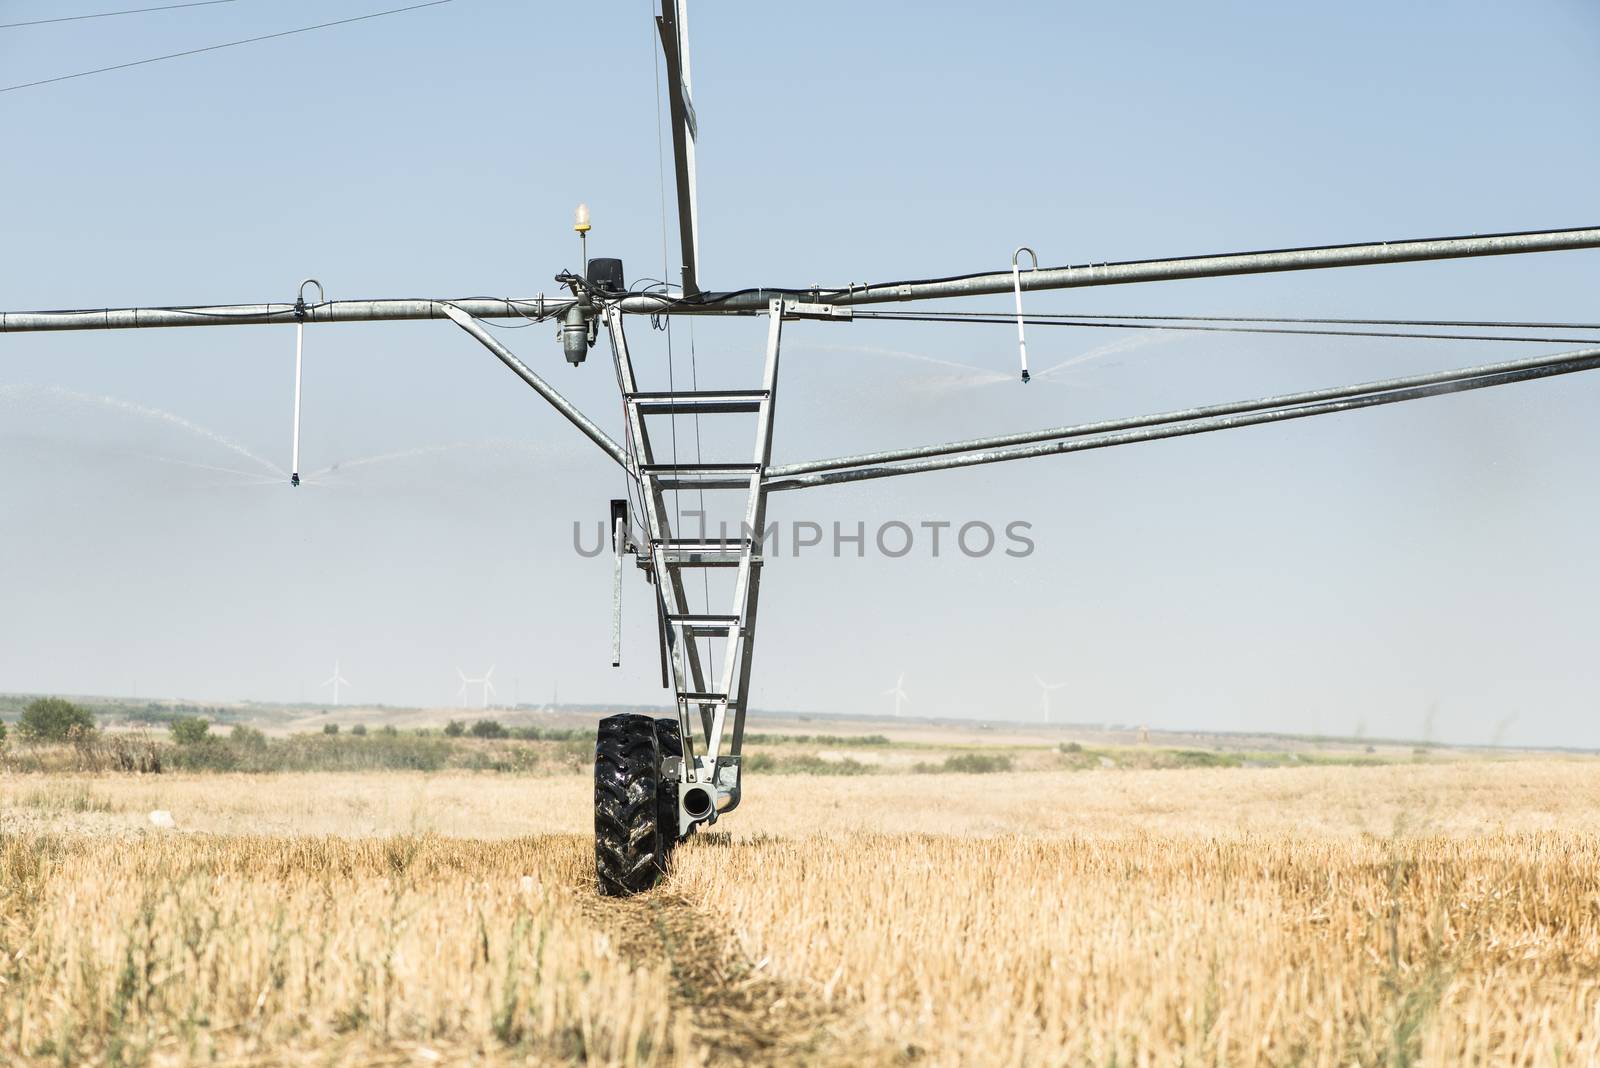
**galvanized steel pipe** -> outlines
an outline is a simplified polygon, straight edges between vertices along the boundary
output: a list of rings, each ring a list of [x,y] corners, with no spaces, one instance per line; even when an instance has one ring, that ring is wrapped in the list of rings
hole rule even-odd
[[[1309,247],[1241,253],[1046,268],[1019,274],[1022,290],[1049,290],[1173,280],[1594,248],[1600,247],[1600,228],[1586,228]],[[1013,291],[1013,274],[1008,270],[947,278],[806,290],[765,289],[724,294],[710,293],[686,302],[637,295],[622,302],[625,311],[714,314],[762,311],[775,296],[810,303],[844,306],[998,294]]]
[[[0,333],[14,332],[285,324],[297,322],[295,303],[270,303],[264,304],[138,308],[81,309],[22,312],[0,312]],[[474,298],[444,301],[435,299],[361,300],[328,301],[304,307],[304,323],[322,323],[445,319],[447,303],[476,318],[538,318],[561,314],[573,301],[571,297],[551,298],[535,297],[523,299]]]
[[[1368,265],[1567,250],[1600,247],[1600,228],[1575,229],[1328,246],[1043,269],[1019,274],[1022,290],[1041,290]],[[1013,289],[1012,274],[1008,271],[923,282],[859,287],[830,297],[829,303],[847,305],[1006,293]]]
[[[1022,290],[1049,290],[1132,283],[1580,249],[1600,247],[1600,228],[1574,229],[1343,245],[1050,268],[1026,272],[1019,277]],[[940,279],[799,290],[769,288],[701,294],[686,300],[678,294],[638,294],[622,297],[617,306],[631,314],[765,314],[773,298],[842,306],[995,294],[1013,290],[1012,272],[1005,271]],[[0,312],[0,332],[261,324],[293,322],[294,305],[282,304]],[[306,308],[306,323],[431,319],[442,317],[443,300],[332,301]],[[573,299],[537,297],[517,300],[476,298],[448,301],[478,318],[546,317],[563,313]]]

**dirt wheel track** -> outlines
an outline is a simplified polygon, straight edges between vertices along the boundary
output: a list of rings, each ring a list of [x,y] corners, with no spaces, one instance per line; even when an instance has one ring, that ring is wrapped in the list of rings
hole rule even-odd
[[[816,994],[771,975],[764,962],[748,961],[729,931],[716,920],[671,890],[670,878],[661,888],[628,898],[592,898],[586,908],[588,919],[615,939],[619,953],[639,963],[667,963],[673,980],[673,1009],[688,1016],[694,1041],[706,1050],[711,1064],[901,1066],[915,1059],[874,1039],[848,1006],[829,1004]]]

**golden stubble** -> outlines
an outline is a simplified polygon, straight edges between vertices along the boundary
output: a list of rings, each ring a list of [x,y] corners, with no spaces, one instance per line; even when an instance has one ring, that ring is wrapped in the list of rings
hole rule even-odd
[[[653,1064],[682,1063],[693,1045],[673,1031],[665,966],[624,958],[603,929],[586,919],[588,843],[569,837],[503,840],[272,838],[193,836],[125,838],[8,838],[0,849],[0,951],[0,1062],[111,1064],[432,1062]]]
[[[961,1065],[1527,1065],[1600,1063],[1600,781],[1587,761],[1522,761],[1372,767],[752,778],[744,807],[722,827],[682,846],[663,890],[623,906],[593,897],[586,779],[479,775],[81,776],[0,778],[0,1064],[477,1064],[915,1063]],[[150,829],[152,808],[172,811],[177,832]]]

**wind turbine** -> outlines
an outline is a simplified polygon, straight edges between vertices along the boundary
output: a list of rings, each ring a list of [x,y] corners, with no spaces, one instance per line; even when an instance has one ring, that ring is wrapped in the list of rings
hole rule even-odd
[[[480,708],[484,710],[488,708],[490,695],[495,692],[491,679],[496,666],[492,665],[482,678],[470,678],[458,668],[458,675],[462,682],[457,696],[464,699],[470,686],[481,686],[481,699]]]
[[[886,695],[892,695],[895,699],[895,707],[894,714],[897,718],[901,716],[903,706],[909,699],[903,688],[905,675],[902,671],[897,679],[895,687],[882,693]]]
[[[1040,706],[1043,722],[1048,723],[1053,722],[1051,713],[1050,700],[1050,692],[1064,687],[1067,683],[1048,684],[1037,673],[1034,678],[1041,691]]]
[[[333,705],[337,707],[340,703],[340,693],[341,687],[351,685],[343,677],[340,670],[340,662],[336,660],[332,676],[319,685],[323,687],[333,686]]]

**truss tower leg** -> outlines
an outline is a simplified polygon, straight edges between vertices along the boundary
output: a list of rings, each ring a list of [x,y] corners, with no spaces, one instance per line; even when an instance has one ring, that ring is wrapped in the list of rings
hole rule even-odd
[[[741,750],[749,693],[762,562],[761,547],[766,505],[765,475],[770,462],[783,312],[781,299],[769,304],[769,323],[763,378],[758,389],[655,392],[640,390],[618,308],[610,308],[604,315],[616,362],[627,426],[626,446],[643,502],[646,545],[640,547],[640,563],[653,583],[682,739],[682,757],[663,757],[663,781],[677,790],[677,838],[738,805],[741,791]],[[746,460],[661,461],[651,436],[651,416],[754,416],[754,447]],[[674,529],[666,494],[684,492],[744,493],[737,536],[725,539],[689,538]],[[733,591],[725,612],[695,611],[688,601],[685,575],[707,569],[733,572]],[[721,641],[720,658],[713,643]]]

